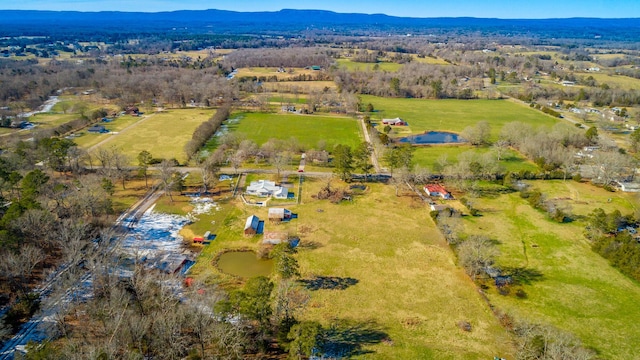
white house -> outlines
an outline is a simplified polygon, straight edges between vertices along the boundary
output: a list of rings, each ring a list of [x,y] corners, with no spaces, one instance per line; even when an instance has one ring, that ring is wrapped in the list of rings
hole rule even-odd
[[[275,182],[266,180],[257,180],[259,181],[254,181],[247,187],[246,192],[247,194],[261,197],[265,197],[272,196],[278,199],[287,199],[288,195],[288,189],[280,186],[276,186]]]
[[[391,119],[382,119],[382,123],[386,125],[391,125],[402,126],[406,125],[406,122],[400,118],[398,117]]]

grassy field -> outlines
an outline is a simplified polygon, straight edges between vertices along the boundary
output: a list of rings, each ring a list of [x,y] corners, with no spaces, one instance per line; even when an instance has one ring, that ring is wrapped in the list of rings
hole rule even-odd
[[[395,197],[392,187],[374,183],[363,195],[355,197],[354,202],[337,205],[310,197],[324,185],[324,180],[307,179],[303,184],[303,200],[301,205],[286,206],[299,216],[287,224],[276,225],[266,222],[265,230],[289,231],[301,237],[301,245],[297,256],[303,279],[312,279],[318,276],[335,277],[351,284],[344,289],[326,289],[310,291],[311,298],[302,318],[320,321],[324,326],[347,319],[353,324],[352,331],[344,334],[365,342],[362,349],[367,359],[489,359],[496,355],[511,358],[513,351],[509,344],[509,335],[502,329],[468,277],[457,267],[452,253],[429,219],[427,210],[423,204],[408,197]],[[217,239],[205,247],[190,275],[207,282],[223,282],[229,287],[239,282],[219,272],[211,265],[214,257],[224,249],[245,247],[256,248],[260,238],[245,238],[241,234],[246,217],[254,213],[263,219],[268,209],[248,207],[237,203],[222,204],[226,217],[216,217],[213,232],[217,234]],[[474,329],[470,332],[461,331],[456,324],[460,320],[469,321]],[[334,186],[345,186],[334,181]]]
[[[363,70],[372,71],[379,71],[396,72],[404,66],[401,64],[390,62],[368,63],[359,62],[353,61],[349,59],[338,59],[337,61],[338,67],[343,67],[350,71],[365,71]]]
[[[449,65],[449,63],[448,63],[442,59],[438,58],[434,58],[426,56],[422,58],[418,57],[415,55],[413,56],[413,61],[420,62],[418,63],[423,63],[437,65]]]
[[[429,169],[433,169],[433,165],[444,155],[450,163],[456,163],[459,155],[465,152],[470,151],[483,154],[491,150],[488,148],[478,148],[468,145],[437,145],[435,146],[423,146],[415,147],[414,158],[414,163],[419,166]],[[509,149],[503,156],[501,161],[499,162],[507,171],[516,172],[523,170],[535,171],[539,170],[538,166],[533,163],[515,151]]]
[[[502,126],[507,123],[517,121],[538,126],[551,126],[557,123],[557,119],[524,105],[505,100],[438,100],[394,98],[384,98],[366,95],[362,95],[361,99],[363,104],[372,103],[377,111],[371,116],[374,121],[383,118],[392,118],[399,117],[407,121],[409,125],[410,132],[414,134],[436,130],[445,130],[460,132],[466,127],[475,125],[479,121],[486,121],[491,125],[493,137],[497,137]]]
[[[287,81],[283,82],[266,82],[261,85],[267,91],[282,93],[300,93],[307,94],[311,92],[322,92],[325,88],[334,89],[338,88],[337,87],[334,81]]]
[[[195,128],[213,115],[214,110],[198,109],[178,109],[150,115],[116,135],[104,134],[112,139],[101,146],[118,148],[131,159],[132,164],[137,163],[136,156],[143,150],[149,151],[153,157],[170,159],[175,158],[180,162],[184,162],[186,158],[184,151],[184,146],[190,139]]]
[[[354,147],[362,141],[360,127],[357,121],[351,118],[308,115],[299,115],[260,113],[244,113],[239,115],[239,121],[229,125],[229,130],[245,135],[247,139],[251,139],[260,145],[272,138],[284,140],[295,138],[307,149],[316,147],[320,140],[326,140],[328,150],[337,144],[344,144]]]
[[[548,220],[544,214],[534,209],[516,194],[503,195],[494,199],[475,199],[475,205],[482,213],[482,217],[467,217],[465,221],[466,231],[473,234],[484,233],[498,242],[501,253],[498,262],[499,266],[526,269],[529,273],[529,283],[522,285],[527,295],[524,299],[500,295],[494,290],[487,291],[490,301],[498,308],[520,319],[525,319],[531,322],[552,324],[579,337],[586,346],[596,349],[603,359],[628,359],[637,358],[637,350],[640,346],[640,309],[637,305],[640,301],[640,286],[614,269],[602,258],[590,249],[590,243],[582,236],[585,224],[579,221],[571,223],[559,224]],[[633,195],[613,193],[585,184],[555,181],[551,182],[534,182],[534,186],[539,188],[551,198],[569,199],[575,213],[586,214],[596,207],[602,207],[610,211],[615,207],[625,211],[633,208]]]
[[[589,72],[587,73],[580,73],[580,76],[584,76],[585,78],[591,76],[597,81],[598,85],[605,84],[605,83],[612,88],[616,88],[628,90],[633,89],[637,89],[640,85],[640,79],[636,79],[628,76],[608,74],[599,72]]]
[[[282,102],[284,106],[288,103],[295,104],[306,104],[307,102],[306,95],[298,96],[296,97],[273,94],[273,96],[269,97],[268,101],[272,103],[277,103],[275,104],[280,105]]]
[[[264,76],[268,77],[275,76],[277,77],[279,81],[285,81],[293,77],[301,75],[316,75],[320,72],[314,70],[301,68],[286,68],[286,72],[277,72],[278,68],[270,67],[253,67],[249,68],[242,68],[238,69],[237,77],[249,77],[253,76],[258,77]]]
[[[95,133],[90,133],[83,131],[77,132],[80,136],[74,139],[74,141],[78,146],[86,149],[99,143],[100,142],[113,136],[117,136],[120,131],[129,127],[146,118],[147,117],[137,117],[126,115],[115,118],[111,123],[100,123],[111,132],[105,134]]]

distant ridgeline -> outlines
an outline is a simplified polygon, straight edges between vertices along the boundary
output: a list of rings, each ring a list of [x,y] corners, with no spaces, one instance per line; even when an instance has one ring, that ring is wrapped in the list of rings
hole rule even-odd
[[[559,39],[584,39],[595,45],[601,41],[640,41],[640,19],[611,19],[589,18],[543,19],[438,18],[411,18],[374,14],[337,13],[319,10],[294,10],[287,9],[273,12],[240,12],[216,10],[195,10],[151,13],[131,12],[92,12],[5,10],[0,11],[0,32],[5,36],[54,36],[62,37],[74,34],[91,34],[106,39],[117,34],[145,33],[149,35],[173,33],[178,34],[246,34],[281,35],[297,33],[303,30],[313,30],[319,32],[353,34],[437,35],[466,32],[503,37],[524,36],[550,44]]]

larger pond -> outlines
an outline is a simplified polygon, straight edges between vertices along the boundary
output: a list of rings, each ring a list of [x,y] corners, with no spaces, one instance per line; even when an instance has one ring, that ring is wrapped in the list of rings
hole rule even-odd
[[[408,143],[417,145],[436,144],[459,143],[467,141],[455,133],[435,131],[425,132],[425,133],[401,138],[399,141],[403,143]]]
[[[217,262],[217,266],[219,270],[227,274],[233,275],[245,278],[260,276],[269,276],[273,270],[274,265],[272,260],[266,260],[258,259],[256,253],[252,251],[229,251],[220,255]]]

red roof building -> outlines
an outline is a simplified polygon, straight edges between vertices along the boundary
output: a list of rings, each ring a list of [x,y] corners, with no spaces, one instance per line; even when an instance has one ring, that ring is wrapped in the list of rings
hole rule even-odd
[[[450,192],[445,189],[442,185],[436,184],[429,184],[424,187],[424,191],[430,196],[436,196],[440,197],[444,199],[451,199],[453,198],[450,193]]]

